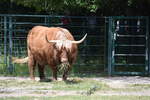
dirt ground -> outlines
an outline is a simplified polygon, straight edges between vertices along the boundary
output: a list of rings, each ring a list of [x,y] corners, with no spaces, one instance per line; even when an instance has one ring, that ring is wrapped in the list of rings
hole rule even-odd
[[[128,77],[123,76],[125,77],[105,77],[89,78],[90,80],[94,80],[102,82],[108,85],[113,90],[105,91],[97,91],[93,94],[96,95],[125,95],[142,96],[150,96],[150,77],[142,77],[138,76]],[[46,96],[44,95],[51,96],[58,96],[75,95],[81,95],[82,91],[78,91],[78,92],[73,90],[67,91],[62,90],[56,91],[58,90],[52,90],[52,85],[50,84],[47,86],[43,85],[39,86],[35,86],[37,85],[30,87],[32,86],[17,86],[17,83],[14,85],[9,86],[5,85],[0,83],[0,97],[11,97],[28,96]],[[23,83],[23,82],[31,79],[24,77],[0,77],[0,82],[5,81],[3,80],[8,80],[8,82],[11,82],[11,80],[15,80],[19,81]],[[40,79],[36,78],[36,82],[37,81]],[[116,89],[118,89],[117,91],[113,91]],[[61,79],[57,80],[60,81],[61,81]],[[129,90],[129,91],[127,90],[128,88]],[[33,92],[32,94],[30,93]],[[132,89],[133,87],[133,91]]]
[[[101,95],[127,95],[142,96],[150,96],[150,77],[141,77],[139,76],[129,77],[123,76],[125,77],[107,77],[95,78],[93,79],[102,81],[108,85],[112,88],[116,89],[121,88],[119,89],[123,89],[126,91],[113,92],[115,91],[108,91],[104,93],[101,93]],[[130,88],[134,88],[134,91],[130,91],[130,90],[128,91],[129,88],[132,89]],[[135,87],[128,87],[130,86],[135,86]]]

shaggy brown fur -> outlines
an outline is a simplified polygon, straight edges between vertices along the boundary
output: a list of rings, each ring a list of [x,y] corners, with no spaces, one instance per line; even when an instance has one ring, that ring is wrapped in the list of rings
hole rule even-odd
[[[21,59],[14,59],[12,60],[16,63],[23,63],[28,62],[28,63],[30,74],[31,79],[35,80],[34,73],[36,65],[38,66],[40,79],[42,80],[45,79],[44,71],[45,65],[47,65],[52,69],[53,75],[53,79],[56,80],[57,80],[57,66],[61,64],[64,65],[68,65],[66,70],[64,70],[63,75],[63,80],[65,80],[67,79],[67,75],[69,71],[71,68],[71,66],[76,59],[77,53],[77,44],[69,42],[71,41],[75,41],[73,37],[70,32],[66,29],[58,27],[50,27],[39,26],[35,26],[35,27],[31,29],[28,35],[27,39],[28,57]],[[50,43],[49,40],[59,40],[58,42],[54,42]]]

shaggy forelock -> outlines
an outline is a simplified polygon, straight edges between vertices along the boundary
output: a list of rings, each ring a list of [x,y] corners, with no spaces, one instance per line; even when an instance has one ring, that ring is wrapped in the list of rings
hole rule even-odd
[[[61,50],[62,48],[66,48],[65,49],[70,51],[72,46],[72,43],[68,40],[67,39],[65,31],[58,31],[56,36],[61,40],[58,40],[55,45],[57,49],[58,47],[58,50]]]
[[[55,46],[57,46],[55,47],[59,49],[57,50],[62,50],[64,47],[65,49],[70,51],[72,46],[72,43],[70,41],[66,40],[58,40],[60,41],[56,42]]]

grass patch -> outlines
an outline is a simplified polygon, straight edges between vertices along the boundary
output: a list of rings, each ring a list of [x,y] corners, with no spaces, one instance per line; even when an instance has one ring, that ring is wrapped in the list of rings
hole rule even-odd
[[[51,97],[12,97],[0,98],[0,100],[149,100],[150,98],[149,96],[94,96],[96,95],[92,96],[75,96],[71,95],[69,96],[65,96]]]
[[[94,80],[90,80],[85,78],[74,78],[67,81],[63,81],[59,82],[58,81],[54,82],[51,83],[54,84],[53,88],[51,89],[56,90],[87,90],[94,87],[97,87],[97,89],[103,89],[103,90],[109,87],[105,84]]]
[[[121,88],[109,88],[106,90],[110,91],[121,92],[132,92],[145,90],[149,90],[150,88],[150,84],[128,84],[130,85],[125,85],[125,87]]]
[[[15,87],[15,86],[19,87],[23,87],[30,86],[30,87],[35,86],[52,86],[52,90],[77,90],[75,91],[81,90],[85,90],[85,91],[93,87],[97,87],[97,89],[101,89],[103,90],[108,88],[108,86],[106,84],[99,82],[95,80],[91,80],[86,78],[71,78],[67,81],[61,81],[45,82],[39,82],[28,80],[21,80],[21,81],[13,79],[14,80],[0,80],[0,84],[1,82],[0,86],[7,87],[7,86],[11,87]]]
[[[131,84],[133,85],[128,85],[131,87],[137,89],[142,89],[140,90],[145,89],[150,89],[150,84]]]
[[[150,84],[133,84],[129,86],[136,87],[143,87],[150,88]]]
[[[25,87],[23,88],[27,87],[31,87],[31,88],[35,86],[38,87],[39,85],[39,87],[43,86],[47,86],[47,87],[51,86],[51,84],[47,82],[42,82],[27,80],[17,80],[14,79],[10,80],[0,80],[0,84],[1,82],[0,87],[16,87],[17,85],[17,88],[21,88]],[[44,89],[45,89],[45,88],[44,87]]]

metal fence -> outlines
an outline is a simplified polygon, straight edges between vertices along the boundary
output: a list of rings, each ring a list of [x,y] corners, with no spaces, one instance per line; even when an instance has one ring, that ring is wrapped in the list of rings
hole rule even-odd
[[[73,73],[101,73],[108,72],[109,75],[150,75],[150,56],[149,49],[150,45],[149,40],[149,17],[104,17],[84,16],[86,17],[80,16],[61,16],[39,15],[0,15],[0,74],[17,73],[23,72],[22,74],[26,73],[23,68],[18,66],[28,66],[26,65],[18,65],[11,62],[12,57],[23,57],[27,56],[27,47],[26,40],[28,32],[33,26],[39,25],[50,26],[48,27],[54,26],[58,26],[67,28],[74,36],[76,40],[80,39],[86,32],[88,35],[86,39],[79,47],[79,52],[77,60],[73,68]],[[17,69],[20,68],[20,70]]]
[[[88,36],[84,42],[80,45],[79,46],[79,52],[77,60],[75,64],[74,63],[73,71],[76,73],[80,73],[84,72],[88,73],[99,72],[104,72],[105,68],[105,55],[106,51],[105,44],[105,40],[106,26],[105,28],[106,23],[106,19],[103,17],[85,17],[65,16],[59,16],[39,15],[0,15],[0,73],[12,73],[16,72],[18,65],[12,63],[11,61],[12,57],[23,57],[27,56],[27,47],[26,40],[28,32],[33,26],[39,25],[50,26],[48,27],[54,26],[58,26],[67,28],[71,33],[72,33],[76,40],[80,39],[87,32]]]

